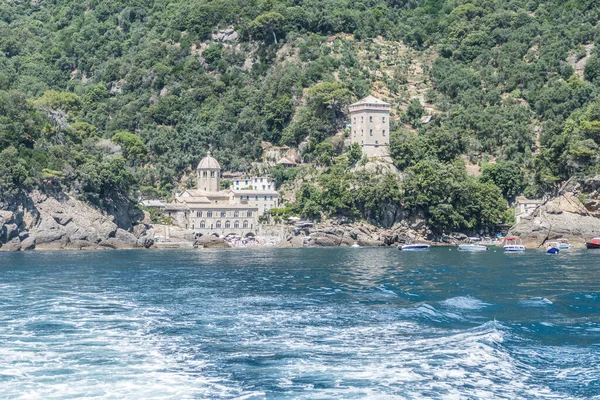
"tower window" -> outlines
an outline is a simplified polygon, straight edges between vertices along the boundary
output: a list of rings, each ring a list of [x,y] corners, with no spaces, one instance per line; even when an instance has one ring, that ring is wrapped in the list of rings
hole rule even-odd
[[[385,136],[386,135],[386,131],[384,130],[382,130],[382,136]]]
[[[374,130],[370,129],[370,136],[373,136],[373,131]]]
[[[207,171],[203,171],[203,177],[205,177],[206,179],[207,175]]]
[[[210,175],[211,177],[215,177],[215,171],[211,171]]]

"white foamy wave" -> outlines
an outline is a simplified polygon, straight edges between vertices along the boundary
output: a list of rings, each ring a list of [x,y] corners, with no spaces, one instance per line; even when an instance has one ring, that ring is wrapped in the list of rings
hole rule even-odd
[[[176,338],[169,338],[152,332],[169,326],[170,321],[165,316],[165,310],[144,308],[124,300],[96,294],[80,295],[64,295],[32,301],[30,307],[13,313],[10,306],[0,307],[0,348],[0,398],[42,399],[51,398],[202,398],[234,397],[244,392],[238,385],[223,378],[205,373],[208,366],[206,360],[198,360],[182,351]],[[262,391],[251,392],[260,396]]]
[[[525,300],[523,300],[519,302],[522,306],[527,307],[545,307],[553,304],[553,302],[546,298],[542,297],[536,297]]]
[[[471,310],[479,310],[488,306],[490,306],[490,304],[470,296],[461,296],[457,297],[451,298],[445,300],[440,303],[441,305],[449,308]]]

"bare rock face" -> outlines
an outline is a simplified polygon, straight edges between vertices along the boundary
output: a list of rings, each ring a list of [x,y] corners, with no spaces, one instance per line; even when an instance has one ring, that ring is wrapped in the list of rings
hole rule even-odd
[[[41,250],[74,249],[150,247],[153,243],[153,232],[148,232],[148,226],[143,224],[132,225],[131,210],[121,211],[116,217],[60,192],[51,197],[38,191],[33,191],[28,195],[14,201],[10,204],[0,202],[0,206],[11,210],[0,210],[0,245],[2,250]],[[132,233],[119,226],[130,226]]]
[[[228,28],[220,30],[212,35],[212,39],[213,41],[224,42],[228,42],[237,40],[239,36],[238,34],[233,27],[228,27]]]
[[[510,229],[509,235],[521,237],[526,247],[536,248],[542,246],[545,241],[560,238],[567,238],[574,247],[583,247],[585,241],[593,237],[600,236],[600,219],[592,216],[582,203],[572,193],[566,193],[551,200],[537,208],[529,217],[522,220]]]

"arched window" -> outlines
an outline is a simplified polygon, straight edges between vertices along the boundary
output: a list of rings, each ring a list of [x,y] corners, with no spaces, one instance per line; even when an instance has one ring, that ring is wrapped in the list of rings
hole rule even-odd
[[[225,223],[225,228],[230,228],[230,222],[228,219]]]
[[[211,175],[211,177],[215,177],[215,171],[211,171],[210,177]]]
[[[234,228],[237,228],[235,229],[239,228],[239,222],[237,219],[234,223]]]
[[[203,229],[207,226],[206,225],[205,221],[201,221],[200,224],[200,228]]]
[[[234,218],[238,218],[239,216],[239,211],[235,211],[234,214]]]
[[[243,221],[243,228],[248,228],[248,221],[244,220],[246,221]]]
[[[221,228],[221,221],[219,220],[217,221],[216,222],[215,226],[217,229]]]

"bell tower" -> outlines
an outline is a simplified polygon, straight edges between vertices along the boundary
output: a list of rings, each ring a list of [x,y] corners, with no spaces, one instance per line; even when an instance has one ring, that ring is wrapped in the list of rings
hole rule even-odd
[[[212,157],[209,150],[206,157],[201,160],[197,168],[197,174],[198,190],[209,192],[220,192],[220,181],[221,169],[220,165],[216,159]]]

